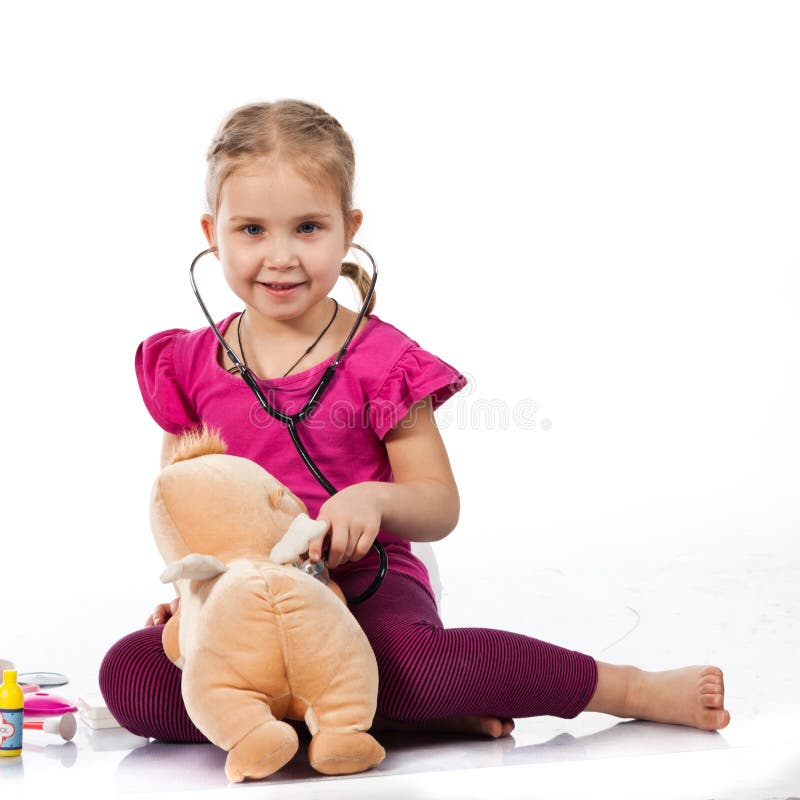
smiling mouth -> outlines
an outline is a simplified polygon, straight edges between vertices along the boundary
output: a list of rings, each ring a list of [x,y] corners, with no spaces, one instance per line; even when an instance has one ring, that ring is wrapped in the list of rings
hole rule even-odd
[[[270,289],[281,291],[287,290],[303,285],[303,282],[299,283],[263,283],[264,286]]]

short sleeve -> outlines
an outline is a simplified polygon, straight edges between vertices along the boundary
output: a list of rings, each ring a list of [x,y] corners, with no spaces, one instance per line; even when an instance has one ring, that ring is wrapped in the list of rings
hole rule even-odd
[[[175,358],[176,344],[179,337],[189,332],[181,329],[173,329],[158,333],[146,339],[138,346],[135,357],[135,366],[137,378],[144,402],[153,419],[167,432],[178,435],[185,429],[199,424],[196,413],[177,377]]]
[[[452,366],[419,346],[413,345],[404,351],[390,370],[375,397],[370,402],[369,419],[372,427],[381,439],[405,417],[412,405],[430,395],[434,410],[467,384],[467,379]]]

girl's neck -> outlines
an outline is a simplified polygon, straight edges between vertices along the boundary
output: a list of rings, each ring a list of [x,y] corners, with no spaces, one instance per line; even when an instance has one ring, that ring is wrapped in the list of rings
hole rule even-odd
[[[259,342],[290,345],[295,340],[302,342],[316,338],[329,322],[335,307],[334,303],[329,297],[300,316],[292,319],[282,320],[273,319],[259,313],[248,305],[242,327],[246,332],[248,339],[255,344]]]
[[[339,310],[333,299],[327,298],[305,314],[303,319],[277,320],[260,315],[250,307],[225,333],[227,342],[236,349],[247,366],[261,379],[272,379],[308,369],[327,358],[338,350],[347,333],[341,326],[352,325],[356,315],[346,309]],[[227,369],[226,357],[222,356],[222,365]]]

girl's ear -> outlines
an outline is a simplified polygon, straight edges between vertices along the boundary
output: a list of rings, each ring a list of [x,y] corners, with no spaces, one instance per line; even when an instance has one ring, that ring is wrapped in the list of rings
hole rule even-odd
[[[363,212],[359,209],[353,209],[351,213],[351,224],[350,228],[347,232],[348,236],[348,242],[353,241],[360,227],[363,220]]]
[[[204,234],[210,246],[212,247],[216,246],[216,240],[215,227],[213,217],[209,214],[203,214],[201,218],[201,226]]]

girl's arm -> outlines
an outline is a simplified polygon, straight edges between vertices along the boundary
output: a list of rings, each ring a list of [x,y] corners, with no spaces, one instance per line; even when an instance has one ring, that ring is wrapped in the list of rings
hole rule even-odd
[[[148,617],[145,626],[164,624],[177,612],[180,602],[180,596],[167,603],[159,604]],[[179,440],[178,436],[165,432],[162,439],[161,470],[165,467],[169,460]],[[177,594],[177,585],[174,586]]]
[[[384,440],[394,477],[394,483],[375,483],[381,495],[382,517],[381,526],[400,538],[418,542],[429,542],[443,539],[454,529],[458,521],[460,506],[458,491],[444,444],[434,418],[430,396],[413,406],[400,424],[387,433]]]
[[[404,419],[384,437],[395,482],[361,482],[345,488],[321,505],[318,518],[329,522],[329,532],[309,544],[309,554],[312,561],[320,560],[324,539],[330,535],[328,566],[334,568],[347,561],[362,559],[369,550],[381,527],[408,541],[427,542],[443,539],[456,525],[459,514],[459,496],[446,451],[433,416],[431,401],[429,397],[414,405]]]
[[[161,469],[163,469],[168,463],[179,441],[179,436],[165,432],[163,436],[161,459]]]

